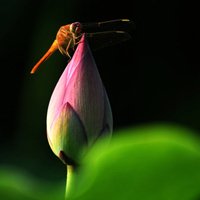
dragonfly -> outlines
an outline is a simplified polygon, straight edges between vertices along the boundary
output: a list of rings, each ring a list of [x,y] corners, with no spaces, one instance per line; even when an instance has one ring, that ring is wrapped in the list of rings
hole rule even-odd
[[[131,39],[131,38],[130,34],[126,31],[124,31],[134,27],[134,22],[128,19],[114,19],[116,20],[111,20],[102,22],[84,23],[76,22],[62,26],[60,28],[57,33],[56,37],[49,49],[47,51],[31,70],[31,74],[35,73],[35,72],[43,62],[47,60],[55,51],[59,50],[62,54],[66,56],[70,59],[71,57],[70,53],[75,51],[76,47],[78,44],[83,34],[85,34],[88,40],[89,40],[89,45],[93,43],[90,41],[94,41],[94,47],[91,48],[94,49],[99,49],[106,46],[110,46]]]

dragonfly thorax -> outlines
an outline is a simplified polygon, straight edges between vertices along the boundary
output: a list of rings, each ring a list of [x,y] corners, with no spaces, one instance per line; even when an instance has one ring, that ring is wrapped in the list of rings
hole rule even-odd
[[[74,48],[80,38],[81,34],[79,30],[79,24],[75,23],[70,24],[72,25],[68,24],[70,25],[61,26],[58,32],[57,31],[56,39],[58,46],[59,51],[63,54],[68,56],[69,57],[70,57],[69,52],[69,50],[74,50]]]

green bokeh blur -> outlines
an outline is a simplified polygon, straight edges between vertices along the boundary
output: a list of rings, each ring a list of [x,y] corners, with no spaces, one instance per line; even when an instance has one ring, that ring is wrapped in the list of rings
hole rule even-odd
[[[110,145],[105,145],[104,141],[95,146],[84,160],[81,169],[74,182],[70,199],[82,200],[103,199],[110,199],[121,200],[125,199],[158,200],[194,200],[198,198],[200,194],[199,183],[200,185],[200,149],[199,140],[194,133],[186,129],[176,126],[159,124],[155,125],[144,126],[132,129],[121,131],[119,135],[113,139]]]
[[[109,144],[103,140],[98,142],[81,162],[81,166],[74,176],[72,184],[69,191],[67,199],[76,200],[90,200],[95,199],[99,200],[103,199],[110,200],[108,199],[122,200],[126,199],[157,200],[175,200],[179,199],[188,200],[195,200],[199,198],[200,194],[199,183],[200,185],[200,140],[194,132],[184,128],[168,124],[153,124],[155,125],[142,126],[120,131],[113,138]],[[0,197],[7,200],[21,199],[32,200],[40,200],[51,199],[59,200],[64,199],[64,182],[51,182],[43,181],[28,174],[12,169],[3,169],[1,166],[0,171],[1,180],[0,181]]]

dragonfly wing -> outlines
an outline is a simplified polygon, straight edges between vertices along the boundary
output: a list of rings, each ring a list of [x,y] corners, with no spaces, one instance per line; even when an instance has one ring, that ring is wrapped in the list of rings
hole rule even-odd
[[[102,48],[112,46],[128,40],[132,38],[131,37],[129,33],[122,31],[105,31],[105,32],[87,33],[86,32],[86,36],[87,38],[89,43],[92,50],[98,50]]]
[[[128,19],[118,19],[114,20],[111,20],[102,22],[86,23],[82,23],[82,32],[90,32],[90,33],[94,32],[111,31],[116,31],[120,30],[122,31],[126,31],[126,32],[130,30],[135,29],[135,23],[132,21]]]

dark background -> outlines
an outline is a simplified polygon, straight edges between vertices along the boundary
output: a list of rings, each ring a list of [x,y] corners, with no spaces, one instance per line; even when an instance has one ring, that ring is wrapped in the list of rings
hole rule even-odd
[[[160,123],[164,122],[182,125],[200,133],[200,125],[199,121],[200,111],[200,93],[199,54],[197,42],[199,21],[198,14],[198,6],[188,2],[173,0],[162,0],[120,1],[88,0],[82,1],[74,0],[63,1],[65,0],[51,1],[43,0],[37,1],[12,0],[1,2],[0,12],[1,28],[0,64],[1,68],[0,134],[0,165],[12,165],[26,170],[42,178],[59,179],[65,174],[64,167],[53,154],[50,149],[46,137],[46,113],[49,100],[54,87],[59,77],[67,64],[67,60],[57,51],[41,68],[34,76],[29,73],[32,67],[48,48],[55,37],[57,31],[61,25],[67,24],[75,21],[86,22],[102,21],[120,18],[128,18],[134,21],[137,27],[136,31],[131,32],[133,39],[117,46],[111,47],[95,52],[94,56],[102,79],[107,91],[113,111],[114,123],[114,129],[155,122]]]

